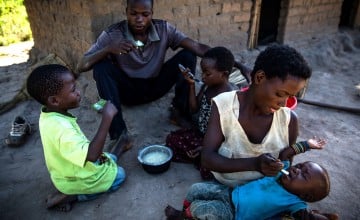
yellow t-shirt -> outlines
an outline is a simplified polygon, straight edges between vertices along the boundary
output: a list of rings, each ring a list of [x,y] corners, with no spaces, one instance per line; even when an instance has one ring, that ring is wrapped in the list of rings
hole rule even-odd
[[[44,153],[46,165],[50,174],[51,179],[56,188],[61,192],[68,195],[87,194],[93,194],[107,191],[110,187],[115,179],[117,172],[117,164],[111,159],[100,165],[86,160],[89,144],[90,142],[83,133],[77,123],[75,117],[69,116],[54,112],[47,112],[41,111],[39,122],[39,127]]]

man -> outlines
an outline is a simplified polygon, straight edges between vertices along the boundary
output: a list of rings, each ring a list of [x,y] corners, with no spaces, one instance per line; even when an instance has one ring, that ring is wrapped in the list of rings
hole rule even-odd
[[[188,85],[184,79],[178,67],[178,63],[190,69],[193,73],[195,72],[197,56],[202,56],[210,47],[206,45],[199,43],[189,38],[166,21],[162,20],[152,19],[153,11],[153,0],[128,0],[126,10],[127,19],[112,25],[107,29],[101,33],[97,40],[84,55],[77,67],[77,72],[82,72],[87,71],[93,68],[93,74],[100,97],[106,100],[110,100],[118,108],[118,113],[115,117],[111,125],[109,132],[110,138],[117,147],[120,144],[126,146],[130,144],[125,123],[122,116],[121,105],[134,105],[146,103],[156,100],[166,94],[172,87],[175,83],[175,96],[172,103],[174,109],[184,115],[188,112]],[[166,52],[168,48],[175,50],[180,47],[184,49],[165,62]],[[239,67],[242,73],[248,69],[237,62],[235,67]]]

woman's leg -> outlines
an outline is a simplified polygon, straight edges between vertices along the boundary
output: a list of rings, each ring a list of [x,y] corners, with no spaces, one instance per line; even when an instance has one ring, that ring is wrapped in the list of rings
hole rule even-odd
[[[185,207],[185,213],[189,214],[193,217],[201,219],[233,219],[233,209],[231,204],[230,193],[230,188],[224,185],[214,182],[207,182],[203,183],[197,183],[192,185],[186,197],[186,200],[190,207]]]

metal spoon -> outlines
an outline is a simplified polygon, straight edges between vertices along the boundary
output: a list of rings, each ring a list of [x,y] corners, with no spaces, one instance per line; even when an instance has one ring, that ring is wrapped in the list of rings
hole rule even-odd
[[[139,49],[139,46],[140,48],[144,46],[144,43],[142,41],[138,40],[137,39],[134,43],[137,49]]]

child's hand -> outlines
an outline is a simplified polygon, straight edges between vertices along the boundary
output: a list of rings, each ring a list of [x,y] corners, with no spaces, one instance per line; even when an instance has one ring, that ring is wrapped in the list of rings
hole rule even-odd
[[[325,144],[326,144],[326,140],[325,140],[321,138],[317,138],[315,135],[313,138],[308,140],[307,142],[309,145],[310,149],[323,149]]]
[[[196,147],[198,148],[192,150],[186,151],[187,156],[191,158],[195,158],[199,156],[202,148],[200,145],[200,147]]]
[[[183,71],[181,70],[182,73],[186,81],[190,84],[194,84],[195,82],[194,77],[190,71],[190,70],[191,69],[187,68]]]
[[[99,158],[98,157],[99,163],[100,165],[105,163],[108,159],[108,157],[107,157],[103,154],[101,154]]]
[[[112,101],[107,101],[102,110],[102,116],[108,116],[113,117],[117,114],[118,110],[117,109],[111,102]]]
[[[295,152],[294,151],[291,147],[287,147],[285,148],[279,153],[279,157],[278,159],[282,160],[280,161],[288,160],[292,162],[293,158],[295,156]]]

